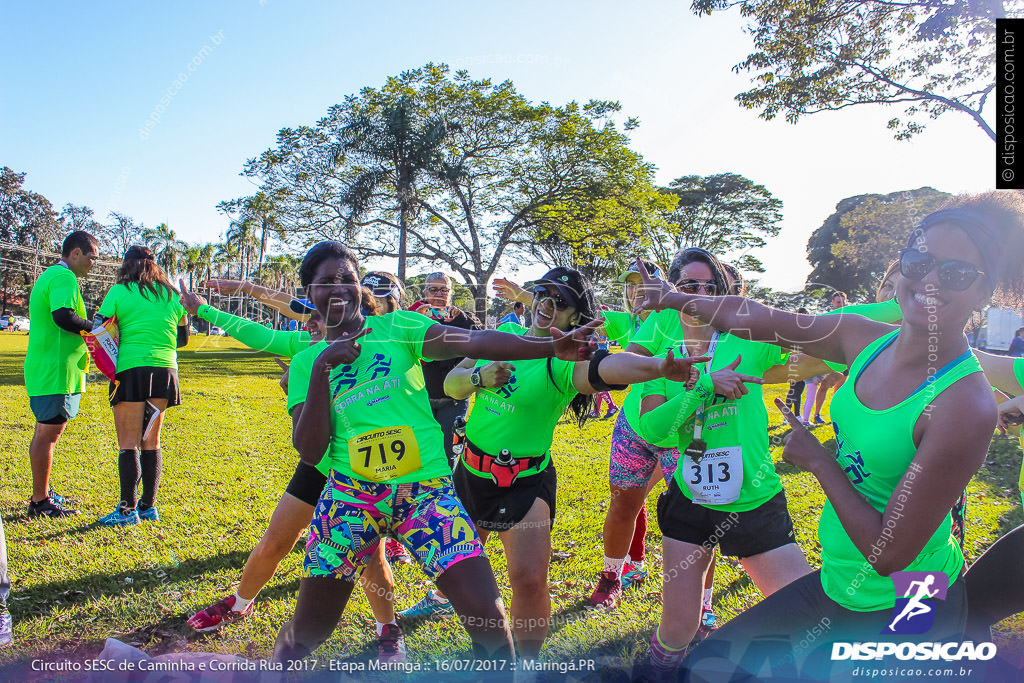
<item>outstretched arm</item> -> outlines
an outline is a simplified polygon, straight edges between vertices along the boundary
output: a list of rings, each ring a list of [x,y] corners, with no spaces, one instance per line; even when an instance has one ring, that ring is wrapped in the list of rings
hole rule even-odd
[[[309,316],[297,314],[291,310],[290,305],[293,297],[283,292],[258,285],[252,282],[226,279],[212,279],[206,282],[207,287],[224,294],[245,293],[287,317],[302,322],[308,320]]]
[[[469,330],[436,324],[429,326],[424,337],[422,353],[423,357],[435,360],[462,357],[481,359],[510,361],[539,358],[557,357],[563,360],[574,361],[589,359],[596,342],[591,336],[600,321],[593,321],[566,334],[552,328],[550,338],[532,337],[505,333],[492,330]]]

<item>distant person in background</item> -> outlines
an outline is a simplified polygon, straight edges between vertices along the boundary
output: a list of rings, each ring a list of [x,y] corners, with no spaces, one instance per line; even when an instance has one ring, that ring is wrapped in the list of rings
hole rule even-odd
[[[1008,355],[1012,357],[1020,357],[1024,356],[1024,327],[1017,329],[1014,339],[1011,342],[1009,348]]]
[[[801,402],[805,387],[805,381],[801,380],[795,381],[791,380],[789,390],[785,401],[787,406],[795,413],[801,412]],[[807,314],[808,310],[804,307],[799,307],[796,313]]]
[[[362,278],[361,285],[369,290],[375,300],[378,314],[384,314],[403,309],[402,301],[404,296],[405,287],[395,275],[382,271],[370,271]]]
[[[118,319],[119,345],[115,379],[110,385],[110,402],[113,412],[119,450],[117,466],[120,484],[120,501],[114,511],[98,520],[104,526],[126,526],[159,519],[156,502],[162,468],[160,437],[164,410],[180,404],[176,348],[187,345],[189,332],[188,318],[175,290],[149,248],[136,245],[128,249],[117,275],[117,283],[108,292],[99,310],[99,316]],[[141,478],[142,494],[137,498],[136,489]]]
[[[32,321],[24,367],[25,383],[31,409],[36,421],[33,437],[29,449],[33,482],[33,490],[28,510],[29,516],[62,517],[78,514],[68,504],[68,500],[54,492],[48,485],[55,445],[69,421],[77,415],[81,396],[85,390],[89,354],[80,333],[93,329],[87,319],[78,279],[86,276],[98,258],[98,242],[94,236],[84,231],[74,231],[63,241],[61,261],[45,270],[32,287],[28,312]]]
[[[813,424],[821,425],[829,423],[820,415],[829,390],[838,390],[846,380],[846,372],[832,372],[821,377],[817,384],[817,389],[814,401],[814,409]],[[848,298],[845,292],[834,290],[830,296],[830,311],[836,311],[848,305]],[[805,426],[808,422],[807,412],[805,407],[803,419]]]
[[[499,320],[497,324],[499,326],[507,322],[511,322],[521,326],[525,326],[525,305],[521,302],[517,301],[512,304],[512,310],[507,313],[501,318]]]

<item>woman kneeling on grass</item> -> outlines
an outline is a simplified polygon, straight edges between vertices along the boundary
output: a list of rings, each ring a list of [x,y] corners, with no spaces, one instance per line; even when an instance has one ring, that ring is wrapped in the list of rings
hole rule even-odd
[[[963,554],[951,535],[950,508],[986,457],[997,416],[993,392],[963,333],[972,312],[987,304],[996,285],[1021,282],[1024,203],[1019,193],[993,193],[951,201],[947,208],[928,215],[914,231],[900,257],[902,276],[896,294],[904,316],[899,328],[857,316],[808,316],[779,311],[739,297],[713,298],[665,291],[646,302],[652,307],[678,309],[717,328],[753,339],[800,346],[813,356],[850,365],[850,380],[836,393],[832,406],[838,453],[832,456],[780,401],[776,402],[793,429],[782,458],[815,476],[828,498],[819,521],[822,569],[796,581],[732,620],[697,648],[683,664],[695,680],[726,668],[740,677],[757,675],[766,661],[784,665],[790,674],[797,665],[803,677],[828,678],[832,666],[849,667],[829,660],[836,641],[945,641],[961,639],[966,613]],[[932,628],[916,629],[905,609],[894,610],[897,598],[921,601],[923,590],[930,596],[945,596],[928,604]]]
[[[498,587],[473,525],[454,492],[440,428],[432,416],[419,361],[464,356],[515,360],[559,356],[563,361],[587,356],[592,345],[590,325],[551,339],[538,339],[485,330],[468,332],[437,325],[423,315],[400,311],[367,319],[361,314],[358,260],[343,244],[330,241],[315,245],[303,259],[299,277],[324,321],[326,339],[295,356],[290,367],[288,406],[294,423],[293,443],[303,461],[314,467],[325,457],[331,466],[328,480],[314,513],[294,617],[278,635],[273,659],[289,662],[307,656],[331,635],[348,601],[356,580],[386,533],[402,540],[421,567],[449,596],[471,638],[475,657],[511,658],[512,644]]]
[[[174,288],[148,248],[143,246],[132,246],[127,250],[115,284],[106,295],[97,314],[103,318],[117,317],[120,336],[115,381],[110,383],[110,403],[112,408],[119,449],[118,465],[121,499],[114,511],[100,518],[98,523],[108,526],[125,526],[158,519],[156,500],[162,468],[160,437],[164,410],[180,404],[176,357],[176,348],[188,345],[188,321]],[[137,498],[137,487],[141,478],[143,495]]]

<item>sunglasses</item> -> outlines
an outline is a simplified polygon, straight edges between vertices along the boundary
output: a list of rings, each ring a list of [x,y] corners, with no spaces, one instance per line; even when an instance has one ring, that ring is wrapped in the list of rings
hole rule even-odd
[[[688,294],[698,294],[702,288],[706,295],[713,296],[717,295],[719,291],[718,285],[712,280],[684,279],[677,283],[677,289],[681,292]]]
[[[535,286],[533,292],[536,300],[550,299],[555,309],[563,311],[572,306],[566,299],[557,292],[550,289],[544,286]]]
[[[933,268],[937,268],[938,280],[943,289],[953,291],[963,291],[969,288],[979,276],[986,274],[969,261],[955,260],[938,261],[930,254],[914,248],[909,248],[900,251],[900,272],[906,278],[917,281],[922,280]]]

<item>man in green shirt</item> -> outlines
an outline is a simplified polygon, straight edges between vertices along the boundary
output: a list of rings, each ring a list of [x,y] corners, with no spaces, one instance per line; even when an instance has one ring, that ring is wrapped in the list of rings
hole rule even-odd
[[[79,286],[79,279],[86,276],[98,258],[98,242],[94,236],[84,231],[76,231],[69,234],[63,242],[61,260],[44,271],[32,287],[29,308],[31,325],[24,369],[26,389],[36,424],[29,450],[33,481],[33,491],[28,511],[30,516],[63,517],[78,513],[48,487],[54,449],[69,420],[77,415],[81,395],[85,390],[85,379],[88,368],[88,352],[80,333],[91,329]]]

